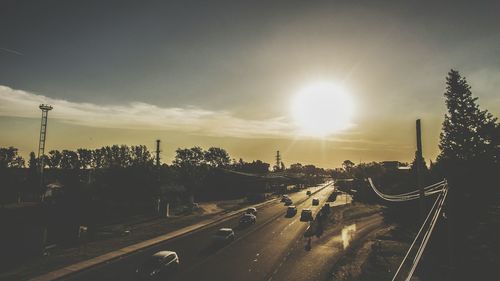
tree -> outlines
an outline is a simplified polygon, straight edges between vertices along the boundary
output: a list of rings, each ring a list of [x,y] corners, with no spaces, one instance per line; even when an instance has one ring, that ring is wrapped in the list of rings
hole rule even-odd
[[[350,160],[344,160],[342,164],[342,166],[346,173],[350,173],[352,169],[355,165],[355,163]]]
[[[446,90],[445,94],[447,111],[443,123],[439,146],[441,152],[432,168],[432,173],[438,176],[445,177],[449,185],[449,193],[446,205],[446,212],[449,222],[451,235],[447,239],[454,250],[455,262],[450,267],[455,269],[450,276],[450,280],[457,280],[464,276],[461,268],[467,268],[469,272],[486,272],[494,267],[487,254],[481,254],[476,250],[480,247],[486,249],[494,248],[498,243],[497,236],[489,234],[495,231],[494,217],[490,211],[498,206],[498,188],[497,181],[499,168],[498,164],[499,146],[497,119],[485,110],[481,110],[477,102],[477,97],[472,96],[471,89],[465,78],[460,75],[458,71],[451,69],[446,78]],[[471,263],[475,268],[478,264],[469,258],[472,257],[486,267],[471,269]],[[441,243],[445,242],[443,238]]]
[[[422,180],[421,184],[425,184],[425,183],[429,178],[429,170],[426,164],[424,157],[421,157],[420,161],[418,161],[418,153],[416,150],[414,159],[412,162],[410,166],[410,171],[413,176],[416,183],[418,183],[419,179]],[[417,169],[417,167],[418,163],[419,165]]]
[[[34,152],[30,152],[29,157],[29,165],[28,163],[30,170],[32,170],[36,171],[37,170],[38,162],[38,161]]]
[[[18,149],[14,147],[9,147],[7,148],[0,148],[0,186],[1,184],[0,193],[0,205],[3,206],[3,204],[8,203],[15,202],[18,194],[21,183],[20,179],[12,168],[20,168],[24,167],[24,162],[23,158],[18,155]]]
[[[300,163],[294,163],[296,164],[291,164],[288,170],[293,173],[299,173],[303,172],[303,165]]]
[[[198,147],[195,147],[187,149],[177,149],[175,158],[173,161],[174,166],[179,172],[180,180],[185,186],[189,193],[190,199],[192,202],[194,199],[194,193],[201,185],[207,174],[207,165],[204,158],[205,154],[202,148]]]
[[[131,165],[137,167],[145,167],[152,166],[153,162],[153,158],[151,154],[145,145],[140,145],[136,146],[132,146],[130,150],[131,152]]]
[[[446,99],[447,112],[443,124],[443,128],[440,137],[439,147],[441,151],[437,161],[466,161],[480,158],[485,159],[494,157],[496,148],[494,144],[494,135],[497,127],[495,118],[486,110],[480,110],[477,101],[477,97],[472,96],[471,89],[465,78],[460,75],[458,71],[451,69],[446,78],[446,82],[447,86],[444,95]]]
[[[319,167],[318,169],[315,165],[309,164],[303,166],[303,170],[306,175],[306,176],[310,176],[317,175],[319,171]]]
[[[49,163],[47,163],[50,168],[56,168],[60,167],[62,156],[61,152],[58,150],[51,150],[49,153],[49,161],[46,161]]]
[[[204,154],[205,160],[208,165],[212,167],[218,167],[220,168],[228,166],[230,163],[230,159],[229,155],[225,149],[221,148],[214,147],[210,147]]]
[[[61,169],[78,169],[80,165],[77,153],[73,151],[69,150],[63,150],[61,154],[62,154],[60,165]]]
[[[96,169],[100,169],[105,167],[104,153],[104,149],[102,148],[98,149],[95,149],[92,153],[92,160],[91,165],[92,163],[92,168]]]
[[[77,151],[79,162],[79,166],[84,169],[86,169],[92,166],[93,157],[92,154],[92,150],[79,148],[81,149],[77,149]]]
[[[265,174],[269,172],[269,169],[271,165],[268,163],[262,162],[261,160],[251,161],[253,162],[248,162],[242,161],[244,160],[240,158],[240,160],[232,165],[232,169],[242,172],[260,174]]]
[[[18,154],[18,149],[14,147],[10,146],[12,147],[4,148],[0,148],[0,167],[7,168],[20,168],[24,167],[24,159],[20,156]]]
[[[384,170],[383,166],[379,163],[373,162],[369,163],[361,163],[354,167],[350,167],[351,175],[353,178],[360,180],[364,180],[369,177],[374,178],[379,178],[384,174]]]

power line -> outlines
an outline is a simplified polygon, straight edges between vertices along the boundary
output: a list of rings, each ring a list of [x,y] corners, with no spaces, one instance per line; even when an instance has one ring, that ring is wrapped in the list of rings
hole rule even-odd
[[[394,195],[388,195],[383,193],[375,187],[371,178],[368,178],[368,182],[369,182],[371,187],[376,194],[383,199],[387,201],[396,202],[400,202],[414,200],[419,198],[419,189],[407,193]],[[442,187],[446,184],[444,180],[443,181],[433,184],[423,188],[425,192],[425,196],[429,196],[442,191]]]
[[[427,216],[416,235],[409,249],[405,255],[396,272],[392,280],[393,281],[395,281],[399,275],[405,263],[408,258],[411,251],[414,247],[418,239],[424,228],[424,227],[428,220],[432,211],[437,205],[437,203],[439,199],[439,196],[435,201],[432,207]]]
[[[446,180],[430,185],[426,187],[402,194],[394,195],[388,195],[383,193],[375,187],[371,178],[367,178],[371,187],[378,196],[385,200],[392,202],[401,202],[413,200],[420,198],[421,193],[423,190],[426,197],[437,193],[438,195],[427,215],[414,239],[397,270],[392,280],[392,281],[401,280],[409,281],[411,278],[421,258],[439,217],[448,193],[448,186]],[[409,269],[406,278],[402,279],[403,269],[404,266],[407,262],[411,252],[416,250],[413,261],[408,265]],[[417,248],[416,249],[417,241],[422,240]],[[426,230],[424,232],[425,226],[428,226]]]
[[[413,262],[412,267],[406,279],[406,281],[410,280],[417,266],[424,251],[428,241],[432,233],[438,218],[447,196],[448,190],[446,186],[441,196],[441,200],[438,204],[438,208],[434,214],[434,216],[431,222],[431,226],[430,227],[427,231],[423,241],[417,252],[417,254]]]

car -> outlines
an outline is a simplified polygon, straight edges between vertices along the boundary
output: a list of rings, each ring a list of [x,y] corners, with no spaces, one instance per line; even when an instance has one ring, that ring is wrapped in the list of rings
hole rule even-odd
[[[286,214],[287,217],[292,217],[296,215],[297,211],[297,207],[293,205],[289,206],[288,206]]]
[[[320,203],[318,198],[314,198],[313,200],[312,198],[312,205],[315,206],[319,205],[319,203]]]
[[[152,280],[158,278],[174,271],[177,269],[180,263],[179,258],[176,252],[172,251],[160,251],[154,254],[148,258],[136,269],[136,273],[140,280]]]
[[[234,240],[235,236],[233,229],[229,228],[221,228],[214,234],[213,238],[216,243],[226,243],[231,241]]]
[[[246,212],[247,214],[251,214],[256,215],[257,213],[257,209],[255,207],[251,207],[247,209]]]
[[[286,206],[290,206],[293,205],[293,201],[289,198],[290,199],[286,200],[284,205]]]
[[[306,190],[306,195],[309,196],[313,195],[312,194],[312,193],[309,189],[307,192]]]
[[[301,213],[300,221],[312,221],[313,219],[313,217],[311,209],[303,209]]]
[[[283,195],[281,198],[281,202],[284,202],[288,199],[290,199],[288,195]]]
[[[244,225],[255,224],[256,222],[256,216],[252,214],[248,213],[246,214],[245,214],[240,218],[239,223],[240,225]]]

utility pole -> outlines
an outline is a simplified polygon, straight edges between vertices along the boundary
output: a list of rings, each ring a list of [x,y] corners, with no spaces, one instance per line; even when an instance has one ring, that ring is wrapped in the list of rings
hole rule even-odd
[[[162,205],[161,186],[161,175],[160,156],[160,151],[161,153],[160,146],[160,139],[157,139],[156,142],[156,164],[157,182],[157,186],[159,194],[159,196],[157,200],[157,211],[159,215],[161,211],[162,210],[161,205]],[[170,216],[169,215],[169,203],[167,203],[166,208],[166,217]]]
[[[54,108],[53,107],[49,105],[42,104],[38,107],[42,110],[41,124],[39,140],[38,157],[40,177],[40,191],[44,190],[43,189],[44,181],[44,164],[45,166],[44,160],[45,156],[44,154],[46,137],[47,125],[48,115],[48,111],[52,110]]]
[[[276,169],[278,172],[281,168],[281,158],[279,150],[278,149],[276,156]]]
[[[419,118],[416,121],[416,134],[417,142],[416,161],[415,165],[416,165],[417,182],[417,186],[419,190],[420,200],[419,198],[420,204],[420,220],[423,222],[425,219],[425,193],[423,184],[422,175],[423,171],[421,171],[423,157],[422,154],[421,128],[421,123]]]
[[[156,166],[158,170],[160,167],[160,151],[161,153],[160,146],[160,139],[157,139],[156,142]]]

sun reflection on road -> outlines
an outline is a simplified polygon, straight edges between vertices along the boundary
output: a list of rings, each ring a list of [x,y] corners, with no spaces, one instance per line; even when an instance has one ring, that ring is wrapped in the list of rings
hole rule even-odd
[[[341,238],[342,238],[343,248],[345,249],[349,246],[350,242],[354,237],[356,230],[356,224],[352,224],[347,226],[342,229]]]

